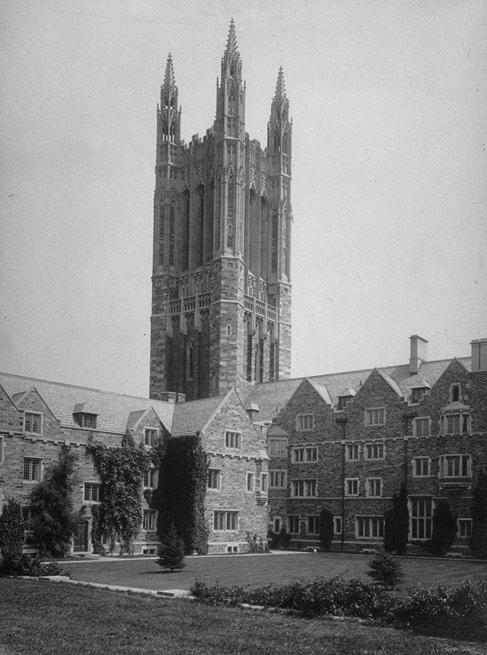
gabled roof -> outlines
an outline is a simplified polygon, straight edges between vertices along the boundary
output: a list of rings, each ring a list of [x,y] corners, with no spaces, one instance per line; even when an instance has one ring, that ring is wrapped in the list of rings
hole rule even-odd
[[[226,395],[176,404],[174,407],[174,412],[171,433],[174,436],[193,435],[202,430],[217,411],[229,394],[224,394]]]
[[[317,382],[312,380],[307,380],[319,395],[327,404],[331,405],[332,403],[330,396],[326,387],[326,386]]]
[[[72,427],[80,427],[73,421],[73,413],[76,405],[83,403],[88,407],[97,408],[97,430],[125,434],[129,416],[132,412],[143,411],[153,407],[164,426],[170,431],[175,405],[172,403],[105,391],[5,373],[0,373],[0,383],[11,397],[21,398],[16,394],[22,394],[29,391],[34,387],[62,425]]]

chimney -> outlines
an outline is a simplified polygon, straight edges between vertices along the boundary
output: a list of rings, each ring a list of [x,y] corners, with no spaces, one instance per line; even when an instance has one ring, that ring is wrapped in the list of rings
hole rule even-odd
[[[410,338],[410,349],[409,372],[410,375],[415,375],[418,373],[422,363],[427,361],[427,347],[428,341],[417,335],[412,335]]]
[[[471,341],[471,371],[474,372],[487,371],[487,338],[484,338]]]
[[[248,415],[251,421],[253,422],[260,410],[259,405],[252,401],[246,409]]]

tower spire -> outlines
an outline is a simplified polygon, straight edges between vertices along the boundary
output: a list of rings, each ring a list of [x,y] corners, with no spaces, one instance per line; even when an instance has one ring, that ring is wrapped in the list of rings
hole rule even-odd
[[[175,79],[173,63],[172,55],[173,54],[169,53],[167,60],[164,78],[164,86],[167,87],[175,86]]]
[[[275,100],[283,100],[286,98],[286,94],[284,76],[282,65],[279,68],[276,86],[275,95]]]
[[[233,55],[238,54],[238,50],[236,34],[235,23],[233,18],[231,18],[228,34],[227,42],[225,51],[224,56],[226,58],[231,58]]]

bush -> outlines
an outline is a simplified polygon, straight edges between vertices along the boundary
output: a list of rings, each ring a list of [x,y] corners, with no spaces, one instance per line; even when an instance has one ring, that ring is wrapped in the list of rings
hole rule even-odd
[[[471,508],[472,524],[472,534],[470,542],[470,548],[473,555],[477,557],[487,558],[487,471],[481,469],[479,472],[477,483],[473,491],[473,499]]]
[[[173,523],[162,537],[159,549],[159,556],[157,563],[163,568],[167,568],[171,572],[177,569],[181,569],[185,566],[184,543],[182,538],[178,533]]]
[[[395,552],[399,554],[405,554],[408,540],[409,526],[409,517],[407,493],[406,485],[402,484],[399,494],[394,495],[391,508],[385,512],[384,541],[384,547],[387,552]]]
[[[401,562],[393,557],[391,554],[384,551],[379,551],[369,562],[370,569],[367,574],[386,589],[393,589],[402,580],[403,576]]]
[[[333,515],[330,511],[325,508],[321,511],[319,519],[319,534],[320,544],[323,550],[328,551],[330,550],[333,538],[334,532],[333,519]]]
[[[48,561],[42,561],[38,555],[23,554],[13,559],[3,560],[0,564],[0,576],[32,576],[34,577],[58,575],[62,573],[61,567],[57,563]]]
[[[246,540],[248,547],[248,553],[258,553],[267,552],[267,545],[262,536],[258,536],[257,534],[252,535],[249,531],[246,534]]]
[[[0,517],[0,551],[2,556],[3,562],[7,562],[19,559],[22,555],[24,536],[24,523],[20,504],[16,501],[9,499],[3,507],[2,513]]]
[[[428,544],[428,549],[433,555],[442,556],[446,554],[450,549],[455,539],[457,530],[457,516],[451,512],[448,502],[445,500],[440,500],[437,504],[433,515],[432,524],[433,524],[431,541]]]

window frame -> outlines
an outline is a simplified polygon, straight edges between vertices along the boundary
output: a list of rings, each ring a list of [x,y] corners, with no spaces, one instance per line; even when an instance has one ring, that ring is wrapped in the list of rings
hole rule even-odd
[[[472,457],[470,453],[444,453],[438,457],[438,478],[441,480],[464,480],[472,478]],[[452,474],[447,473],[449,468],[450,468],[449,461],[454,458],[459,458],[459,469],[466,470],[466,473]]]
[[[456,402],[461,402],[461,387],[462,387],[461,383],[452,383],[450,384],[449,395],[449,400],[451,403]],[[455,399],[455,396],[459,396],[457,397]]]
[[[340,515],[337,515],[333,516],[333,535],[340,536],[342,535],[343,527],[343,517]]]
[[[4,463],[5,453],[5,440],[3,435],[0,435],[0,464],[2,464]],[[2,507],[4,506],[2,505],[1,505]]]
[[[150,427],[144,427],[143,443],[145,447],[150,448],[154,446],[157,441],[160,433],[158,428]],[[147,437],[150,435],[150,438]]]
[[[207,490],[212,491],[221,491],[222,473],[222,469],[214,467],[209,467],[207,477]],[[210,486],[210,477],[216,477],[217,486]]]
[[[457,538],[466,539],[470,539],[472,535],[472,530],[473,522],[472,518],[466,517],[457,517]]]
[[[355,515],[355,535],[356,539],[375,540],[379,540],[384,538],[384,519],[383,515],[374,515]],[[365,527],[365,521],[367,521],[367,530],[360,530],[360,527]],[[367,532],[368,530],[369,534],[361,534],[361,532]],[[377,534],[372,534],[374,532]]]
[[[83,504],[87,504],[92,505],[101,503],[100,497],[101,483],[95,480],[89,480],[83,482]],[[94,499],[92,498],[93,492],[96,488],[96,498]],[[91,491],[87,494],[87,490]]]
[[[348,462],[356,462],[360,461],[360,444],[358,443],[349,443],[345,444],[345,460]],[[350,457],[350,452],[348,451],[352,449],[356,450],[357,456],[355,457]]]
[[[413,418],[413,436],[420,437],[427,437],[431,436],[431,416],[421,416]],[[422,429],[418,431],[418,426],[427,423],[427,433],[422,432]]]
[[[291,448],[291,463],[296,464],[309,464],[318,462],[318,446],[297,446]],[[313,458],[312,453],[315,453]],[[298,453],[301,454],[297,457]]]
[[[74,421],[78,427],[85,429],[97,429],[97,414],[85,412],[77,412],[73,413],[73,417]]]
[[[383,481],[382,477],[367,477],[365,483],[366,481],[366,497],[371,498],[381,498],[383,495]],[[379,482],[379,494],[374,494],[370,493],[371,489],[370,484]]]
[[[260,475],[260,493],[265,495],[268,494],[269,486],[269,480],[268,473],[263,471]]]
[[[412,458],[412,478],[427,478],[432,476],[431,467],[431,458],[426,456],[418,456]],[[426,474],[422,472],[418,474],[418,468],[417,466],[418,462],[427,462],[427,467],[428,473]]]
[[[288,442],[286,438],[273,437],[269,437],[268,453],[271,458],[275,457],[278,458],[286,458],[288,454]]]
[[[213,513],[213,530],[216,532],[238,532],[239,528],[239,523],[240,515],[239,511],[235,510],[215,510]],[[232,527],[228,527],[229,522],[231,526],[235,523],[236,527]],[[220,523],[226,527],[216,527]]]
[[[238,431],[232,430],[225,430],[224,434],[225,438],[225,448],[232,450],[242,450],[242,433]],[[231,445],[235,441],[237,445]]]
[[[344,480],[344,493],[345,497],[355,497],[359,496],[360,492],[360,478],[356,477],[346,477]],[[356,484],[356,493],[349,493],[349,492],[348,488],[350,483],[352,483],[353,482],[357,483]]]
[[[23,423],[24,433],[28,434],[37,435],[39,436],[43,434],[44,422],[44,415],[42,412],[34,411],[29,410],[29,411],[24,410]],[[33,417],[39,417],[39,421],[40,425],[39,431],[31,430],[27,430],[26,425],[28,416]]]
[[[300,515],[294,514],[287,516],[287,521],[288,533],[292,535],[299,535],[300,531]],[[296,526],[297,524],[297,530],[293,530]]]
[[[23,482],[30,483],[36,483],[41,481],[43,476],[43,458],[35,457],[31,457],[23,456]],[[33,465],[36,461],[40,464],[38,469],[39,473],[39,477],[32,477]],[[26,469],[26,463],[29,462],[29,477],[25,477]]]
[[[319,535],[319,515],[306,515],[306,534],[315,536]],[[317,529],[310,529],[314,527]],[[316,524],[313,527],[312,524]]]
[[[386,447],[384,442],[380,441],[376,441],[372,442],[366,442],[364,445],[364,461],[381,461],[385,460],[386,451]],[[368,452],[369,448],[375,449],[381,447],[382,449],[382,456],[369,456]]]
[[[432,531],[432,522],[434,511],[434,504],[432,496],[413,496],[408,499],[409,519],[409,533],[411,541],[428,541],[431,539]],[[414,503],[420,503],[420,502],[424,504],[429,503],[430,514],[426,513],[427,509],[426,507],[423,514],[413,514]],[[424,536],[419,536],[417,535],[422,532]],[[418,528],[423,525],[422,529]]]
[[[247,471],[246,474],[246,492],[249,493],[254,493],[256,488],[255,481],[255,475],[253,471]]]
[[[307,478],[305,479],[295,479],[291,480],[291,498],[318,498],[318,478]],[[302,490],[303,493],[295,493]],[[310,493],[313,489],[315,493]]]
[[[143,477],[142,484],[143,482],[143,489],[154,489],[156,486],[154,477],[155,478],[157,471],[157,469],[153,466],[151,466],[148,470],[144,472]],[[149,484],[146,484],[146,476],[148,476],[147,481],[149,481]]]
[[[287,489],[287,469],[269,469],[269,489]],[[272,483],[277,476],[283,483],[278,485]]]
[[[295,427],[296,431],[301,432],[307,432],[315,430],[315,418],[314,413],[310,412],[300,413],[296,414]],[[309,419],[311,426],[307,425]]]
[[[142,530],[146,532],[157,532],[157,511],[149,508],[143,509],[142,524]]]
[[[364,416],[364,423],[366,427],[380,427],[386,425],[387,415],[386,406],[381,406],[379,407],[370,407],[365,409]],[[382,412],[382,420],[372,421],[371,418],[375,415],[371,414],[374,412]],[[377,416],[379,417],[379,413]]]

